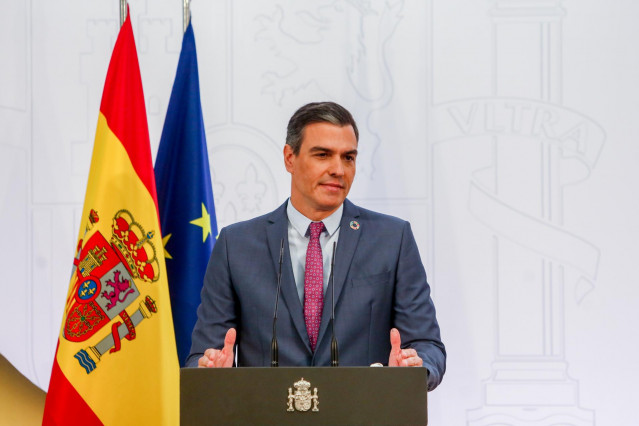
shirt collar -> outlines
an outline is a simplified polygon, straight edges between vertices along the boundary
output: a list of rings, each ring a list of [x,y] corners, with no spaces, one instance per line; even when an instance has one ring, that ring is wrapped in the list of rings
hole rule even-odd
[[[297,210],[292,204],[289,197],[287,205],[287,214],[289,221],[295,230],[302,236],[306,236],[309,226],[312,221]],[[344,207],[343,202],[336,211],[329,216],[323,219],[322,221],[329,236],[331,236],[336,232],[340,225]]]

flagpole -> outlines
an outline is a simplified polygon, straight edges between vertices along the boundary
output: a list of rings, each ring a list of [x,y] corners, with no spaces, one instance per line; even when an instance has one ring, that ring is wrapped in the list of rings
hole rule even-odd
[[[186,32],[186,30],[189,24],[190,18],[190,0],[183,0],[183,32]]]
[[[120,26],[121,28],[123,24],[126,19],[127,11],[127,0],[120,0]]]

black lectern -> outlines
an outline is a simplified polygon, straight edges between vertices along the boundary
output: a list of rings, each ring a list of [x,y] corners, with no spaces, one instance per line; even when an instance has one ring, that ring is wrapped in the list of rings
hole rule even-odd
[[[246,367],[242,368],[215,369],[183,368],[181,372],[181,425],[418,425],[427,425],[427,372],[426,368],[326,367],[299,367],[255,368]]]

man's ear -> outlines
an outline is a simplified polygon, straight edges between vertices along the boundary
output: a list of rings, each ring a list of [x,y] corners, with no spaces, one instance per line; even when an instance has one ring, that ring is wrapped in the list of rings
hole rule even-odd
[[[290,145],[286,144],[285,143],[283,151],[284,161],[286,169],[289,173],[293,173],[293,169],[294,161],[296,156],[293,151],[293,150]]]

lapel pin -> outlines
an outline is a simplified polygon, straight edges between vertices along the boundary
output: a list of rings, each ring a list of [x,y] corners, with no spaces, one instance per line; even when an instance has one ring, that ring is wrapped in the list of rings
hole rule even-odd
[[[351,221],[350,224],[350,228],[354,230],[359,230],[360,226],[359,222],[357,221]]]

